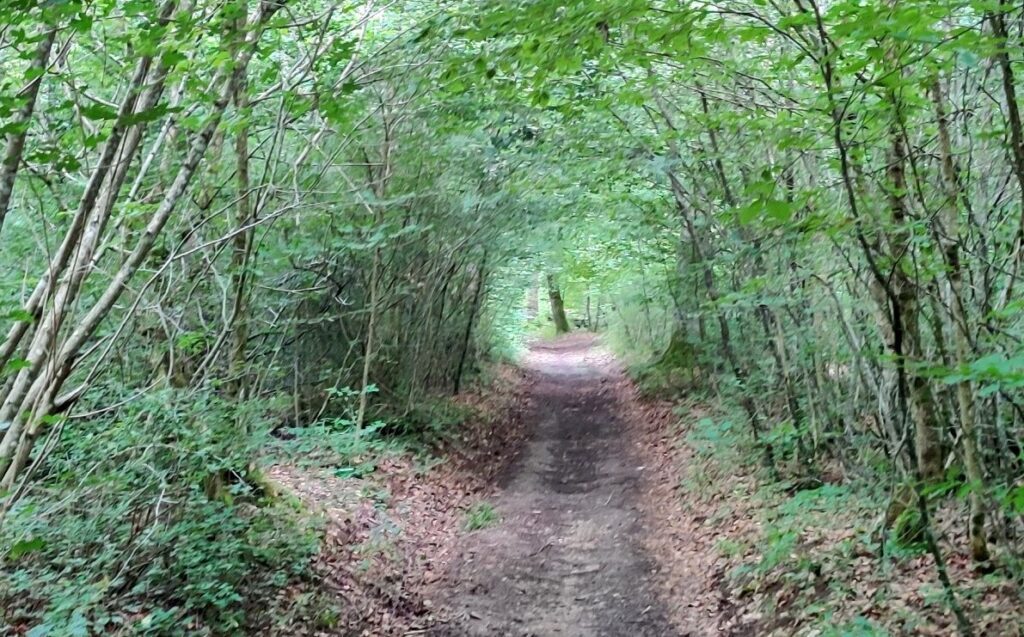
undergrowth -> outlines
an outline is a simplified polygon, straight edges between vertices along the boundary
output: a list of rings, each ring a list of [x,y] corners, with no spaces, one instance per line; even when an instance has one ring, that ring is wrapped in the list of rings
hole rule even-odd
[[[236,406],[210,394],[186,396],[169,390],[145,396],[126,408],[118,417],[78,428],[57,446],[35,488],[17,502],[6,516],[0,547],[3,557],[0,603],[7,626],[35,637],[119,632],[170,635],[229,634],[261,629],[269,613],[249,611],[267,606],[284,584],[303,575],[304,566],[317,547],[317,526],[288,500],[274,497],[264,489],[259,470],[248,461],[264,443],[269,426],[258,416],[267,406],[255,404]],[[211,476],[225,476],[223,489],[208,493]]]
[[[10,631],[37,637],[105,634],[200,635],[265,634],[298,624],[328,626],[339,612],[322,593],[310,564],[320,545],[322,521],[265,479],[259,467],[278,462],[331,468],[338,477],[367,477],[383,455],[417,453],[427,467],[437,442],[454,437],[470,411],[448,399],[431,399],[357,429],[353,418],[358,392],[337,391],[330,414],[306,426],[281,428],[271,416],[281,410],[271,401],[228,402],[212,392],[184,392],[171,389],[149,393],[128,404],[115,416],[80,425],[60,440],[34,484],[7,514],[0,537],[0,617]],[[491,524],[493,513],[482,504],[469,515],[473,525]],[[386,506],[386,495],[367,493],[365,497]],[[296,593],[281,595],[289,587]]]
[[[729,418],[720,413],[688,423],[684,443],[695,452],[697,460],[686,471],[683,487],[702,498],[725,502],[718,525],[733,527],[732,518],[753,516],[756,521],[741,532],[719,539],[715,549],[730,562],[725,589],[735,603],[752,607],[745,620],[764,633],[799,624],[810,634],[843,636],[887,634],[866,617],[855,617],[836,622],[837,602],[855,592],[845,587],[842,573],[854,557],[865,552],[871,543],[871,524],[880,502],[863,484],[823,484],[817,488],[792,491],[788,483],[775,483],[762,477],[754,444],[741,424],[741,413]]]
[[[868,636],[896,634],[940,634],[949,619],[946,600],[935,576],[934,565],[921,544],[899,538],[899,525],[886,529],[881,526],[879,512],[885,510],[891,494],[882,486],[892,482],[885,475],[847,476],[837,469],[825,473],[825,480],[810,481],[769,475],[762,465],[744,413],[738,409],[731,387],[722,395],[702,395],[699,388],[673,410],[681,418],[680,441],[695,457],[683,467],[682,487],[687,497],[713,507],[707,525],[728,530],[714,542],[717,553],[730,564],[721,588],[738,615],[733,619],[742,629],[765,635]],[[1012,569],[986,578],[960,577],[956,582],[960,593],[978,613],[1011,613],[1011,609],[980,609],[988,592],[1003,589],[1012,581]],[[663,398],[672,396],[662,384],[669,376],[658,371],[658,362],[630,370],[646,393]],[[797,455],[790,426],[781,420],[766,435],[773,443],[782,468]],[[947,490],[931,497],[938,515],[955,513],[957,503]],[[957,548],[944,544],[944,550],[953,555]]]

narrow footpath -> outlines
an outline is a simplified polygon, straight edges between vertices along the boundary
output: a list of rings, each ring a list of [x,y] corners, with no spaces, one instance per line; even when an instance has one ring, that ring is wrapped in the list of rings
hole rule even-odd
[[[627,428],[615,414],[614,361],[588,337],[581,336],[533,346],[525,364],[538,375],[531,400],[527,424],[533,432],[521,453],[499,482],[499,489],[491,500],[500,518],[493,526],[464,535],[456,563],[448,578],[447,604],[456,611],[451,622],[431,629],[431,635],[488,636],[678,636],[658,598],[659,568],[643,550],[643,514],[639,506],[645,468],[632,450]]]

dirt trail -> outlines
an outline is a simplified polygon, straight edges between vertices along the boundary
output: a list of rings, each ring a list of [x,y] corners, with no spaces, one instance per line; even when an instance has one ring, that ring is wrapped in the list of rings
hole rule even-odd
[[[632,451],[627,428],[615,415],[614,370],[612,358],[596,347],[593,339],[581,336],[533,347],[525,365],[538,374],[528,418],[534,434],[502,480],[493,501],[501,521],[489,528],[466,535],[460,548],[461,557],[449,578],[448,604],[457,611],[451,623],[434,628],[431,635],[501,636],[677,636],[659,599],[657,567],[642,550],[643,515],[638,504],[645,468]]]

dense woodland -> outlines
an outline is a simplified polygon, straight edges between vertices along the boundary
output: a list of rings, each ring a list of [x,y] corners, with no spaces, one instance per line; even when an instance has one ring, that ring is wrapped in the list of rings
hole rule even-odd
[[[0,473],[0,617],[29,634],[217,634],[270,629],[265,596],[299,577],[318,542],[318,530],[262,476],[268,463],[426,445],[452,423],[436,414],[497,360],[511,360],[551,309],[558,331],[594,329],[627,360],[641,385],[662,396],[703,396],[730,416],[752,472],[793,492],[839,483],[873,494],[880,543],[921,547],[964,634],[978,631],[946,566],[950,554],[968,550],[978,570],[1020,585],[1024,502],[1024,132],[1020,112],[1024,10],[1008,0],[513,0],[489,1],[267,0],[61,1],[5,0],[0,16]],[[932,514],[950,510],[958,522],[939,533]]]

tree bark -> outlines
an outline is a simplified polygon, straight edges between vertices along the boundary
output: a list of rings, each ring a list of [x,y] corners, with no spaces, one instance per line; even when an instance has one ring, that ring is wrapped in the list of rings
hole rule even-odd
[[[231,276],[231,285],[233,305],[228,327],[233,332],[229,357],[228,380],[228,394],[237,399],[244,398],[246,390],[246,348],[249,331],[248,300],[249,296],[247,270],[251,253],[254,229],[250,227],[237,233],[232,241]],[[235,139],[236,169],[236,201],[234,225],[236,229],[246,228],[254,220],[250,189],[249,152],[248,144],[249,126],[244,124],[237,131]],[[238,65],[233,74],[233,101],[240,117],[246,119],[248,105],[246,68]],[[244,42],[248,10],[248,2],[242,2],[236,26],[240,42]]]
[[[911,247],[908,226],[910,221],[905,194],[907,186],[904,170],[906,155],[901,131],[894,125],[891,136],[887,174],[889,179],[889,199],[894,229],[890,236],[891,285],[899,303],[890,309],[894,314],[898,312],[903,335],[903,347],[894,353],[903,359],[903,367],[908,379],[911,415],[914,423],[915,449],[922,479],[935,482],[942,474],[942,447],[935,403],[928,378],[920,372],[919,366],[925,359],[920,327],[920,302],[918,285],[907,273],[905,265]],[[894,99],[895,117],[899,117],[899,106]]]
[[[26,464],[31,447],[41,428],[53,410],[57,395],[70,374],[82,348],[112,309],[155,244],[162,230],[187,190],[218,126],[224,111],[231,98],[231,83],[226,71],[221,70],[213,77],[212,86],[222,87],[202,129],[193,139],[187,155],[171,184],[130,254],[125,259],[105,289],[73,330],[61,341],[50,343],[48,338],[41,341],[37,334],[30,357],[30,368],[21,370],[13,389],[0,409],[0,419],[11,423],[0,442],[0,469],[3,473],[0,488],[10,488]],[[264,24],[282,5],[278,3],[263,3],[252,39],[248,41],[236,64],[246,66],[251,59]],[[44,357],[50,357],[50,361],[43,370],[40,365]]]
[[[485,252],[479,265],[475,270],[472,299],[462,339],[462,346],[456,372],[452,394],[457,395],[461,388],[461,384],[465,363],[469,353],[473,327],[477,318],[482,297],[486,273],[485,269],[487,264],[487,253]]]
[[[1019,221],[1012,248],[1012,262],[1010,271],[999,302],[998,307],[1004,307],[1012,296],[1013,289],[1024,259],[1024,133],[1017,99],[1014,73],[1008,51],[1009,39],[1004,14],[1010,7],[1007,0],[999,0],[999,6],[997,10],[988,14],[988,19],[998,43],[995,58],[1001,69],[1004,99],[1006,104],[1011,151],[1011,162],[1018,186],[1020,197],[1020,206]]]
[[[7,135],[7,144],[2,165],[0,165],[0,232],[7,214],[21,160],[36,104],[39,90],[46,70],[57,31],[56,27],[50,27],[38,44],[27,71],[30,76],[29,82],[19,94],[25,100],[10,122],[11,131]]]
[[[554,276],[550,273],[546,275],[551,315],[552,320],[555,326],[557,334],[561,335],[570,332],[570,327],[564,309],[564,301],[562,297],[560,289]]]
[[[942,225],[940,237],[947,267],[947,277],[951,292],[950,299],[957,367],[967,365],[971,351],[969,336],[970,330],[963,291],[963,269],[960,257],[959,234],[959,210],[960,192],[945,111],[945,99],[940,79],[936,78],[932,86],[932,95],[938,128],[939,149],[946,195],[941,214]],[[970,483],[969,506],[969,533],[973,559],[980,563],[987,563],[990,558],[985,531],[985,479],[978,449],[978,438],[975,417],[975,392],[970,380],[964,379],[957,383],[956,392],[966,475]]]
[[[374,252],[371,270],[369,312],[361,378],[361,387],[356,422],[356,431],[362,431],[368,406],[369,382],[375,347],[376,347],[375,334],[379,300],[380,256],[380,248],[376,247]]]
[[[100,153],[100,158],[87,183],[69,227],[59,247],[23,308],[35,321],[15,321],[0,349],[0,368],[7,364],[27,334],[34,329],[34,342],[42,342],[47,346],[60,326],[66,308],[77,293],[78,287],[90,271],[92,255],[108,218],[142,135],[142,126],[127,127],[126,120],[139,106],[139,96],[153,60],[149,55],[139,59],[129,85],[128,93],[120,105],[114,125]],[[162,91],[167,67],[160,63],[151,86],[141,101],[143,111],[155,105]],[[169,0],[161,8],[160,21],[167,22],[177,4],[177,0]],[[42,313],[44,305],[48,298],[53,298],[53,309],[47,316],[55,325],[47,325]],[[71,263],[71,275],[56,292],[54,287]],[[36,374],[40,363],[30,358],[29,362]],[[0,406],[0,421],[10,418]],[[129,136],[123,149],[120,145],[127,131]],[[0,402],[4,404],[11,394],[7,391]],[[113,168],[115,174],[108,183],[107,176]],[[40,330],[53,331],[39,338]],[[29,353],[38,350],[36,346],[28,346]]]
[[[749,419],[751,433],[755,446],[760,449],[765,467],[773,476],[777,476],[773,447],[770,442],[763,440],[761,420],[753,400],[747,391],[747,370],[740,364],[733,347],[728,319],[720,308],[716,308],[716,315],[720,333],[720,350],[737,381],[740,402]],[[705,291],[710,302],[716,306],[719,296],[714,280],[714,273],[705,256],[692,216],[692,212],[687,204],[683,185],[672,171],[667,172],[677,209],[693,247],[695,264],[702,270]]]

